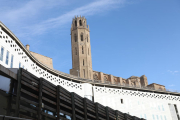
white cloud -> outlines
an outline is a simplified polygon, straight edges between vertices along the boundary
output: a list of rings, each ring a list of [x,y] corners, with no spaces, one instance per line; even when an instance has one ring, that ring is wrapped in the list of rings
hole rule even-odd
[[[34,28],[36,31],[33,32],[33,34],[40,34],[45,32],[46,30],[59,27],[64,25],[72,20],[72,18],[76,15],[84,15],[89,16],[87,15],[92,15],[96,14],[100,12],[105,12],[107,10],[112,9],[118,7],[115,5],[120,4],[124,4],[125,2],[125,0],[98,0],[100,1],[96,1],[89,4],[85,6],[83,6],[79,8],[77,8],[68,12],[57,17],[48,19],[37,24],[31,27],[30,28],[30,29]]]
[[[5,11],[7,12],[2,11],[1,14],[3,14],[3,17],[8,21],[15,22],[19,22],[25,19],[33,18],[35,16],[44,10],[47,9],[53,8],[53,7],[61,5],[61,6],[65,4],[65,0],[32,0],[28,2],[23,4],[23,5],[16,7],[18,8],[13,8],[9,10]]]
[[[166,72],[172,73],[170,74],[175,74],[179,72],[180,71],[173,71],[169,70]]]
[[[170,85],[168,86],[170,87],[174,87],[176,85],[172,84]]]
[[[113,9],[121,7],[126,1],[127,0],[95,0],[92,2],[88,4],[74,9],[69,11],[65,11],[67,12],[63,14],[60,12],[55,18],[54,16],[50,18],[49,17],[50,15],[46,17],[46,18],[42,20],[39,15],[45,11],[45,10],[50,9],[54,9],[54,7],[58,7],[66,5],[72,3],[65,1],[67,0],[33,0],[31,1],[26,3],[20,7],[15,8],[9,11],[3,12],[5,13],[0,12],[1,13],[2,19],[13,26],[12,30],[16,31],[16,35],[17,34],[21,36],[25,35],[27,36],[37,34],[42,34],[49,30],[56,28],[62,27],[66,24],[70,22],[75,15],[83,15],[87,17],[88,16],[93,15]],[[31,20],[33,21],[33,22],[27,22]],[[33,18],[38,18],[34,20],[34,22]]]

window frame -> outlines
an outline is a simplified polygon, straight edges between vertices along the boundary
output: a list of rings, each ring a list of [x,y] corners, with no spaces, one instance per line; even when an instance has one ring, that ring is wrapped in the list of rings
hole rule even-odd
[[[83,34],[81,34],[81,41],[83,41]]]
[[[4,48],[5,47],[1,46],[1,50],[0,54],[1,52],[0,56],[0,60],[3,61],[4,55]]]
[[[19,62],[19,68],[21,68],[21,62]]]
[[[5,63],[8,65],[9,61],[9,56],[10,52],[7,50],[6,55],[6,59]]]
[[[11,55],[11,63],[10,67],[13,68],[14,56],[15,55]]]

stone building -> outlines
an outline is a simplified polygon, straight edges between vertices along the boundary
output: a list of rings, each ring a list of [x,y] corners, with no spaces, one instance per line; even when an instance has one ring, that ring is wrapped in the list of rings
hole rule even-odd
[[[144,75],[140,76],[142,77],[132,76],[127,79],[122,78],[120,77],[114,76],[110,74],[106,74],[102,72],[94,71],[92,69],[91,47],[90,42],[90,36],[89,25],[87,25],[87,21],[86,21],[85,17],[76,17],[76,15],[72,22],[71,29],[71,39],[72,57],[72,69],[70,69],[70,74],[73,75],[83,78],[88,79],[96,80],[97,82],[106,83],[117,84],[135,87],[150,87],[154,89],[160,89],[165,90],[165,86],[164,88],[163,85],[155,84],[148,85],[147,77]]]
[[[75,17],[72,22],[71,29],[71,39],[72,57],[72,69],[70,70],[70,74],[81,77],[81,78],[92,79],[93,79],[92,68],[91,50],[90,39],[90,35],[89,26],[87,25],[85,17]]]
[[[30,50],[30,46],[31,45],[26,45],[26,48],[36,59],[42,63],[50,68],[54,69],[53,68],[53,62],[52,58],[39,54],[31,51]]]

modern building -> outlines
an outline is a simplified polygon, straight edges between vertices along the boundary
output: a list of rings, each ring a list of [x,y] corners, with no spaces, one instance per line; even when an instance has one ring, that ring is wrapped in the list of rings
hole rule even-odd
[[[160,85],[155,83],[148,85],[147,77],[143,74],[141,77],[133,76],[127,79],[122,78],[107,74],[101,72],[93,71],[92,67],[91,52],[90,38],[89,27],[85,18],[83,17],[75,17],[72,22],[71,31],[72,60],[72,68],[69,74],[64,73],[57,70],[53,69],[52,59],[47,57],[30,51],[29,44],[25,47],[15,35],[0,21],[0,64],[8,68],[19,68],[21,67],[39,78],[43,78],[55,85],[59,85],[67,89],[71,92],[74,92],[82,97],[85,97],[95,102],[98,102],[105,106],[108,106],[113,109],[121,111],[128,114],[149,120],[180,120],[180,93],[172,92],[166,90],[164,85]]]

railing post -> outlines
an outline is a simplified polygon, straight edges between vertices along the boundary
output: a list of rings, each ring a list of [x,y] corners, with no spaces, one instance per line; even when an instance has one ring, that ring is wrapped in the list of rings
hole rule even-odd
[[[95,103],[95,108],[96,116],[96,120],[99,120],[98,109],[98,103]]]
[[[5,116],[3,116],[3,120],[5,120]]]
[[[71,93],[71,98],[72,110],[72,120],[76,120],[75,113],[75,107],[74,96],[74,92]]]
[[[38,120],[41,120],[42,118],[42,114],[41,116],[42,110],[41,112],[42,106],[42,91],[43,81],[42,83],[43,79],[41,77],[39,80],[39,101],[38,114]]]
[[[125,120],[128,120],[127,115],[128,114],[124,113]]]
[[[109,111],[107,105],[106,108],[106,120],[109,120]]]
[[[87,98],[83,98],[84,104],[84,119],[87,120]]]
[[[16,102],[15,115],[17,117],[19,117],[19,111],[20,107],[19,109],[20,103],[21,89],[21,82],[22,72],[22,68],[19,68],[18,72],[17,81],[18,79],[17,92]]]
[[[116,120],[118,120],[118,111],[116,109],[115,113],[116,117]]]
[[[58,89],[56,89],[57,99],[57,120],[61,119],[60,118],[60,113],[59,115],[60,111],[60,92],[59,94],[60,89],[60,85],[59,84],[56,88]]]

